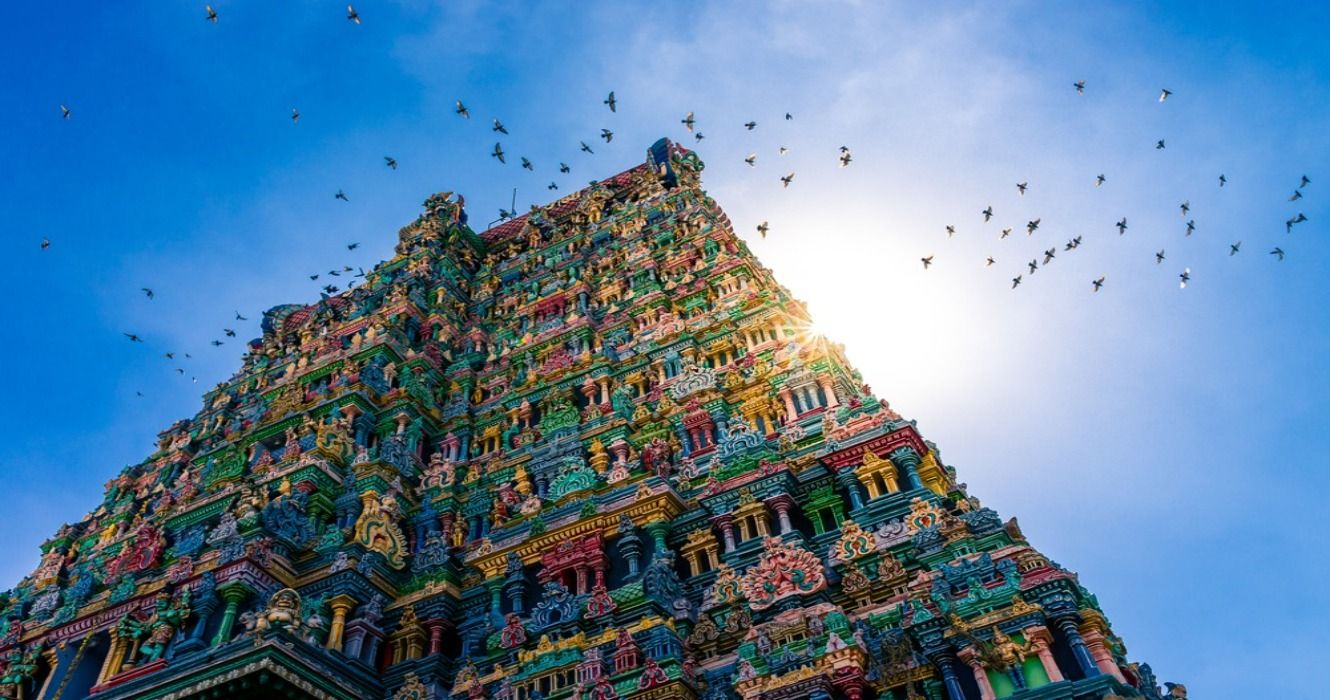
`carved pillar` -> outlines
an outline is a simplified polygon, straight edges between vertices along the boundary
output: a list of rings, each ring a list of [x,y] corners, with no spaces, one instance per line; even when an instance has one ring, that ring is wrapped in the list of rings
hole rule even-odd
[[[769,500],[768,502],[777,515],[780,535],[790,532],[793,528],[789,516],[790,510],[793,505],[793,500],[787,495],[783,494]]]
[[[784,404],[787,416],[787,420],[792,421],[796,419],[798,415],[791,393],[788,387],[782,387],[778,393]]]
[[[1126,683],[1126,679],[1122,674],[1108,647],[1104,635],[1097,629],[1088,624],[1082,626],[1082,635],[1089,652],[1099,671],[1105,674],[1114,676],[1119,682]]]
[[[203,638],[211,617],[219,603],[215,595],[209,593],[196,601],[193,606],[193,611],[196,617],[195,623],[189,634],[188,638],[176,647],[175,654],[187,653],[205,648],[207,644]]]
[[[921,461],[917,452],[911,448],[903,447],[893,451],[888,455],[888,459],[900,469],[901,490],[908,490],[920,487],[920,479],[916,470]]]
[[[436,655],[441,653],[442,645],[442,635],[444,627],[444,621],[440,619],[433,619],[425,623],[429,630],[429,655]]]
[[[239,606],[253,591],[247,584],[239,581],[224,584],[217,589],[225,604],[221,624],[212,642],[212,646],[218,646],[230,641],[234,624],[237,617]]]
[[[125,651],[125,641],[112,630],[108,632],[109,648],[103,663],[97,679],[97,685],[101,684],[119,672]]]
[[[665,520],[658,520],[646,524],[644,528],[653,541],[655,557],[669,550],[665,541],[670,528],[669,522]]]
[[[937,666],[942,676],[943,683],[947,692],[948,700],[966,700],[963,689],[956,675],[954,665],[955,657],[948,649],[930,654],[929,659]]]
[[[968,646],[958,652],[958,657],[971,668],[976,682],[980,690],[981,700],[996,700],[996,695],[977,651],[974,647]]]
[[[827,401],[826,408],[833,409],[839,406],[838,400],[834,390],[834,384],[829,376],[823,375],[817,378]]]
[[[1078,617],[1074,613],[1054,620],[1059,630],[1067,640],[1073,654],[1077,661],[1079,666],[1086,677],[1093,677],[1099,675],[1099,670],[1089,652],[1086,644],[1078,628]]]
[[[837,479],[848,494],[851,502],[851,509],[856,510],[860,508],[864,505],[862,496],[860,492],[860,483],[853,471],[849,469],[843,469],[837,473]]]
[[[342,594],[329,599],[327,603],[333,614],[325,647],[334,651],[342,651],[343,637],[347,616],[358,603],[356,599],[346,594]]]
[[[1052,636],[1049,630],[1040,624],[1025,628],[1023,632],[1027,641],[1033,645],[1033,649],[1038,657],[1050,681],[1055,683],[1064,680],[1063,676],[1051,651]]]
[[[728,515],[722,515],[715,518],[715,523],[720,529],[722,533],[724,544],[724,553],[732,552],[736,547],[734,527],[733,519]]]

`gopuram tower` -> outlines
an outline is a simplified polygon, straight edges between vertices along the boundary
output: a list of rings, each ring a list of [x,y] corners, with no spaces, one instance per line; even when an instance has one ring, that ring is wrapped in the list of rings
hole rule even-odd
[[[761,266],[699,183],[698,155],[661,139],[642,164],[479,234],[469,229],[461,198],[437,194],[400,234],[395,257],[367,273],[363,285],[313,304],[269,309],[238,373],[204,395],[202,411],[162,432],[156,452],[110,481],[102,504],[43,544],[40,567],[0,600],[0,692],[24,700],[237,698],[579,700],[857,700],[1160,697],[1148,666],[1132,663],[1092,594],[960,485],[937,447],[872,392],[836,345],[810,335],[807,311]]]

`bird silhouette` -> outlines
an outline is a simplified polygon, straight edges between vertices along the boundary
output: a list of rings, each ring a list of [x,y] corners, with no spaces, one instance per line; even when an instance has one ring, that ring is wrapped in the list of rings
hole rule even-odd
[[[785,120],[788,121],[792,120],[793,118],[791,113],[787,112],[784,116],[785,116]]]
[[[469,120],[470,116],[469,110],[465,106],[461,100],[457,100],[455,104],[455,113],[464,118]]]
[[[1156,150],[1161,150],[1165,149],[1165,139],[1159,139],[1156,144]]]
[[[984,217],[985,223],[989,222],[993,215],[993,210],[991,205],[984,209],[981,213]]]
[[[348,4],[347,7],[347,19],[357,25],[361,25],[361,20],[359,14],[352,5]]]
[[[223,345],[224,343],[223,341],[217,340],[215,339],[211,341],[210,340],[210,344],[215,347],[219,347]]]
[[[1190,209],[1190,204],[1188,200],[1180,204],[1181,215],[1185,217],[1189,213]]]
[[[610,91],[609,96],[602,102],[610,108],[611,112],[617,112],[616,107],[617,103],[614,91]]]
[[[1033,274],[1037,271],[1038,267],[1038,263],[1037,259],[1032,259],[1027,265],[1029,269],[1029,273]]]
[[[349,199],[340,188],[335,195],[335,199],[338,199],[344,201],[349,202]]]
[[[504,151],[503,151],[500,143],[496,141],[491,156],[497,159],[501,163],[506,163]]]
[[[1191,278],[1190,273],[1190,267],[1184,268],[1184,272],[1179,275],[1180,283],[1180,288],[1185,289]]]
[[[184,372],[184,368],[175,368],[175,371],[179,374],[183,376]]]
[[[1285,252],[1281,248],[1277,247],[1272,250],[1269,254],[1277,256],[1279,261],[1284,261]]]
[[[291,119],[293,122],[293,124],[298,124],[301,115],[297,108],[292,109]]]
[[[580,141],[580,147],[581,151],[592,154],[594,154],[594,152],[584,141]]]
[[[1028,187],[1028,182],[1021,182],[1016,185],[1019,194],[1022,196],[1025,194]]]
[[[234,312],[235,318],[235,320],[243,321],[247,321],[248,319],[242,315],[241,314],[240,312],[236,311]]]
[[[1051,260],[1055,258],[1056,248],[1051,248],[1044,251],[1044,257],[1043,264],[1046,266]]]
[[[749,121],[744,124],[745,128],[750,131],[754,130],[757,125],[756,121]]]
[[[1190,237],[1194,231],[1196,227],[1194,219],[1187,221],[1186,226],[1186,236]]]
[[[1074,83],[1074,86],[1078,94],[1084,94],[1086,82],[1082,80]]]
[[[1296,201],[1302,198],[1302,194],[1300,190],[1295,190],[1293,194],[1289,197],[1288,201],[1293,202],[1291,201]]]
[[[852,160],[852,154],[847,150],[841,153],[839,157],[840,167],[842,168],[846,167],[850,164]]]
[[[1167,89],[1161,89],[1158,101],[1162,103],[1170,96],[1174,93]]]
[[[218,20],[218,15],[211,5],[205,5],[205,10],[206,14],[205,19],[210,22],[216,24]]]
[[[174,352],[166,352],[163,356],[167,359],[172,360],[176,357]]]
[[[945,228],[948,238],[953,237],[956,232],[954,225],[946,225]]]
[[[384,156],[385,163],[390,169],[395,170],[397,169],[397,161],[393,158],[389,156]]]
[[[789,151],[790,150],[786,147],[782,146],[778,148],[778,155],[782,156],[788,153]]]
[[[1020,285],[1022,280],[1023,275],[1019,275],[1012,279],[1012,285],[1011,289],[1014,289]]]
[[[358,248],[360,244],[357,242],[353,242],[346,245],[347,250],[352,251]]]
[[[130,333],[123,333],[131,342],[138,343],[142,343],[143,339],[136,334]]]
[[[1124,234],[1128,227],[1127,220],[1125,216],[1115,225],[1119,230],[1120,235]]]
[[[492,131],[508,135],[509,133],[506,128],[501,122],[500,120],[496,118],[493,121]]]
[[[1102,287],[1106,279],[1106,276],[1102,276],[1092,281],[1093,291],[1097,293]]]
[[[1102,186],[1106,180],[1106,178],[1103,174],[1099,174],[1096,179],[1096,187]]]
[[[72,115],[72,111],[68,107],[61,103],[60,107],[63,119],[68,120]]]
[[[930,255],[930,256],[923,257],[920,259],[922,263],[925,270],[929,268],[933,262],[934,256]]]
[[[1227,180],[1226,175],[1222,174],[1218,176],[1219,185],[1221,188],[1226,184]]]
[[[705,139],[705,135],[700,131],[696,133],[695,132],[694,137],[696,142],[699,142]]]
[[[747,165],[751,167],[755,167],[755,162],[758,156],[754,153],[750,153],[744,160]]]
[[[1156,260],[1157,265],[1162,263],[1165,259],[1165,251],[1162,249],[1155,254]]]
[[[695,122],[694,113],[690,111],[681,122],[681,123],[685,125],[689,133],[693,133]]]
[[[1027,222],[1027,236],[1031,236],[1036,229],[1037,231],[1041,221],[1040,217],[1035,219]]]
[[[564,173],[565,174],[570,172],[570,167],[562,161],[559,165],[559,169],[560,173]]]
[[[995,264],[995,260],[992,256],[988,256],[986,259],[986,267],[990,267]]]
[[[1304,188],[1309,185],[1311,181],[1305,174],[1301,176],[1300,188]]]
[[[765,239],[769,230],[769,225],[767,221],[764,221],[756,227],[758,232],[760,233],[761,238]]]
[[[228,328],[224,328],[224,334],[228,337],[236,337],[236,331],[232,329]]]
[[[602,128],[601,131],[601,136],[605,141],[606,143],[610,143],[612,140],[614,135],[612,131],[608,129]]]
[[[789,174],[780,178],[783,184],[783,188],[788,188],[789,185],[795,177],[795,174],[792,170]]]
[[[525,157],[521,157],[521,167],[530,171],[534,171],[533,164]]]
[[[312,280],[316,280],[318,279],[320,275],[318,274],[312,274],[314,275],[309,275],[309,279]]]
[[[1242,241],[1239,241],[1233,244],[1230,244],[1230,257],[1236,254],[1239,252]]]
[[[1012,232],[1013,228],[1003,228],[1000,235],[1000,240],[1005,238],[1009,236]]]
[[[557,184],[555,182],[551,181],[547,187],[547,189],[553,191],[553,190],[557,190],[558,188]]]
[[[40,249],[45,250],[49,248],[51,244],[48,238],[43,238],[40,244]]]
[[[155,297],[155,293],[152,289],[144,287],[140,289],[150,301]]]

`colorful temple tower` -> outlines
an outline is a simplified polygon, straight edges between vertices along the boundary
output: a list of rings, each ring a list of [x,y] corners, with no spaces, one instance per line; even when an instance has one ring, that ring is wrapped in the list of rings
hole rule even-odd
[[[547,700],[574,699],[822,700],[1160,697],[1148,666],[1131,663],[1092,594],[959,484],[935,446],[868,389],[839,346],[810,334],[808,313],[756,260],[700,185],[698,155],[662,139],[650,148],[645,163],[477,235],[469,228],[460,196],[433,195],[421,216],[402,230],[395,258],[376,267],[359,287],[311,305],[283,305],[268,311],[238,373],[206,394],[202,411],[162,432],[157,452],[109,482],[102,504],[43,544],[40,568],[0,600],[0,692],[26,700],[237,697]]]

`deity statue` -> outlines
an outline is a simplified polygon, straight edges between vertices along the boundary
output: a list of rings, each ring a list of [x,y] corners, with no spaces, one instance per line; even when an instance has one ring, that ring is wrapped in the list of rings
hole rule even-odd
[[[160,591],[156,596],[152,613],[146,620],[141,620],[131,615],[123,618],[117,627],[118,633],[135,638],[147,637],[138,647],[139,660],[143,663],[153,663],[161,658],[168,644],[191,614],[190,600],[191,589],[183,588],[177,596],[173,597],[165,591]]]
[[[519,616],[514,613],[508,613],[505,618],[505,625],[500,634],[500,646],[505,649],[509,649],[523,644],[527,638],[527,634]]]
[[[401,570],[405,565],[406,540],[397,523],[400,516],[400,510],[395,497],[391,491],[381,496],[372,489],[361,494],[362,510],[354,528],[355,540],[369,549],[383,554],[390,567]]]

